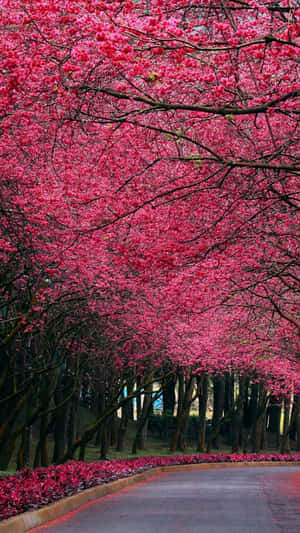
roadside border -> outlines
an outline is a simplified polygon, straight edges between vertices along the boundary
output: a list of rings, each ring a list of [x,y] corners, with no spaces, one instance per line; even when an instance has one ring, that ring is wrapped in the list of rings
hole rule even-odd
[[[100,498],[141,482],[149,479],[159,474],[164,473],[178,472],[188,470],[200,470],[220,468],[258,467],[285,466],[300,466],[300,461],[293,461],[289,462],[281,461],[259,461],[257,462],[238,462],[208,463],[181,465],[175,465],[156,467],[141,473],[109,483],[96,486],[70,496],[64,498],[34,511],[29,511],[0,522],[0,533],[24,533],[34,528],[56,519],[72,511],[79,510],[84,505]]]

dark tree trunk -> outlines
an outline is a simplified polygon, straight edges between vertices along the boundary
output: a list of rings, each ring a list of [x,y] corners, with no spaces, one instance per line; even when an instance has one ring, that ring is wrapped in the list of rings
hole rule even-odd
[[[6,420],[5,418],[0,428],[0,470],[7,470],[10,461],[14,452],[17,436],[21,434],[23,430],[22,426],[14,428],[15,422],[18,416],[22,413],[24,413],[24,409],[27,404],[31,401],[34,389],[32,384],[25,393],[14,403],[14,407],[11,411],[7,412]]]
[[[24,407],[32,402],[33,395],[35,391],[33,385],[29,385],[28,389],[16,403],[14,408],[11,412],[7,413],[7,418],[3,423],[0,429],[0,470],[7,470],[10,461],[13,455],[16,443],[16,439],[22,433],[23,429],[23,424],[14,428],[14,426],[17,416],[24,412]]]
[[[181,413],[183,406],[184,397],[185,391],[185,378],[183,373],[179,369],[178,376],[178,390],[177,409],[177,418],[179,414],[180,413]]]
[[[32,429],[30,421],[36,406],[35,396],[33,394],[30,398],[26,406],[26,418],[24,427],[22,431],[20,444],[17,456],[17,469],[22,469],[26,466],[29,466],[30,460],[30,455],[31,439]]]
[[[67,441],[68,449],[72,444],[75,440],[76,440],[78,431],[78,425],[79,403],[79,393],[77,392],[72,396],[69,412],[69,414],[67,426]]]
[[[136,419],[139,420],[141,416],[141,412],[142,408],[141,403],[141,393],[139,393],[136,398]],[[140,376],[137,376],[137,381],[136,379],[137,385],[137,389],[139,388],[141,384],[141,380]]]
[[[243,409],[242,430],[241,428],[242,435],[242,439],[243,453],[246,453],[248,448],[249,441],[250,435],[250,431],[251,423],[249,414],[250,410],[249,411],[250,400],[249,395],[250,381],[247,377],[244,380],[244,394]]]
[[[224,407],[224,413],[229,414],[228,418],[225,422],[225,436],[227,441],[232,444],[233,436],[232,432],[233,428],[232,418],[234,411],[234,385],[235,383],[234,378],[234,374],[229,374],[229,373],[225,375],[225,384]]]
[[[232,453],[238,453],[240,446],[242,442],[243,418],[243,410],[245,402],[246,386],[246,380],[244,376],[239,377],[239,393],[237,401],[236,406],[232,408],[232,415],[231,419],[232,427],[231,431],[232,441]]]
[[[265,408],[262,418],[262,425],[261,444],[261,449],[263,450],[267,448],[267,411]]]
[[[188,400],[188,404],[184,410],[184,416],[179,437],[178,450],[184,453],[186,449],[188,444],[187,439],[189,420],[190,410],[191,406],[191,402],[189,401]],[[191,395],[193,391],[191,389],[190,393]]]
[[[117,439],[117,451],[123,451],[124,449],[126,432],[127,432],[128,423],[130,418],[132,405],[132,401],[130,401],[122,408],[122,412],[121,417],[119,424]],[[129,392],[132,392],[134,386],[130,386],[132,387],[129,387]]]
[[[290,439],[294,441],[296,440],[297,432],[297,425],[296,423],[298,411],[299,410],[300,396],[295,395],[293,403],[291,414],[290,429],[289,436],[290,434]]]
[[[224,411],[225,389],[225,380],[224,376],[215,376],[213,382],[213,412],[212,427],[212,431],[215,435],[212,444],[214,448],[219,449],[220,447],[220,420],[222,419]]]
[[[100,454],[100,458],[101,460],[105,460],[107,458],[107,454],[109,449],[109,435],[108,420],[103,424],[102,428],[101,445]]]
[[[17,434],[13,433],[13,431],[7,431],[4,438],[1,440],[0,457],[0,470],[6,471],[7,470],[14,451],[16,442]]]
[[[54,422],[54,434],[53,432],[54,440],[54,448],[52,460],[53,463],[57,463],[61,460],[59,459],[64,456],[66,445],[66,431],[67,423],[68,405],[64,405],[63,407],[56,412]]]
[[[145,387],[144,393],[144,397],[141,415],[137,423],[137,430],[135,438],[133,442],[132,449],[132,454],[136,454],[138,450],[144,450],[146,446],[147,431],[148,421],[153,403],[152,393],[153,389],[153,385],[152,383]]]
[[[280,426],[282,407],[282,402],[277,399],[278,398],[270,397],[270,403],[268,408],[267,425],[267,431],[272,434],[275,438],[275,445],[278,450],[280,446]]]
[[[245,413],[245,426],[247,429],[247,437],[246,441],[244,445],[244,451],[246,451],[248,443],[252,445],[252,452],[253,450],[253,430],[257,414],[258,406],[258,383],[248,383],[248,398],[247,407]],[[250,391],[250,398],[249,395],[249,389]]]
[[[192,378],[190,377],[187,382],[182,372],[179,372],[178,381],[178,402],[177,407],[176,426],[174,434],[172,440],[170,449],[173,453],[176,450],[180,450],[180,444],[181,446],[180,437],[181,431],[183,426],[186,414],[186,410],[188,406],[187,401],[187,396],[191,387],[192,383]]]
[[[299,410],[296,416],[296,451],[300,451],[300,410]]]
[[[84,441],[83,441],[80,446],[79,449],[79,458],[78,456],[79,461],[84,461],[85,459],[85,455],[87,443]]]
[[[19,448],[17,455],[17,470],[19,470],[25,468],[25,466],[29,466],[30,458],[30,451],[31,433],[32,429],[31,427],[27,427],[25,426],[22,432],[20,445]]]
[[[284,412],[283,429],[283,433],[281,443],[281,450],[280,450],[282,454],[286,453],[290,453],[290,441],[289,437],[290,425],[290,413],[291,399],[290,397],[286,397],[285,399],[284,397]]]
[[[163,395],[163,414],[166,415],[168,414],[172,416],[174,415],[176,397],[175,394],[176,376],[172,376],[164,383],[163,381],[163,389],[162,387]]]
[[[252,451],[257,454],[261,449],[263,434],[263,426],[265,422],[265,415],[267,400],[267,392],[264,388],[263,384],[261,383],[255,388],[256,408],[254,414],[254,418],[252,432]]]
[[[178,408],[176,423],[176,427],[170,447],[170,451],[173,452],[177,449],[183,452],[186,448],[187,444],[186,436],[187,436],[188,419],[191,405],[193,400],[199,397],[200,392],[202,387],[204,376],[200,378],[195,395],[194,392],[195,378],[191,374],[186,380],[185,388],[183,387],[183,396],[180,402],[178,402],[178,407],[180,407],[180,411]]]
[[[110,446],[114,447],[117,446],[118,434],[118,418],[117,413],[115,413],[111,416],[109,425],[110,431],[109,430],[110,438]],[[130,401],[129,404],[129,409],[131,415],[132,407],[132,401]]]
[[[206,416],[208,396],[208,376],[204,374],[203,379],[202,387],[199,396],[199,425],[197,439],[197,452],[206,452]],[[201,376],[197,376],[197,384],[199,387]]]
[[[54,448],[52,460],[53,463],[57,463],[61,460],[59,459],[64,456],[67,441],[66,439],[67,435],[66,428],[67,430],[68,416],[69,402],[65,402],[62,406],[55,410],[53,417],[54,427],[54,431],[53,435],[54,439]],[[63,391],[57,391],[54,395],[56,405],[62,402],[64,398]]]
[[[35,453],[34,464],[34,468],[41,466],[47,467],[49,465],[48,448],[48,440],[49,426],[48,415],[41,416],[39,431],[39,439],[36,448]]]
[[[102,416],[105,411],[105,405],[106,407],[105,398],[105,388],[104,383],[100,383],[98,392],[97,401],[97,410],[98,408],[97,414],[98,418]],[[95,441],[95,445],[97,446],[101,446],[102,434],[102,429],[103,431],[102,425],[100,425],[96,433]]]

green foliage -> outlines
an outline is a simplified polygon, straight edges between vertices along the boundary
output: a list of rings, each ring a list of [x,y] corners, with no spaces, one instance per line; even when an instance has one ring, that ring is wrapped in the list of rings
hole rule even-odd
[[[153,72],[149,74],[149,80],[154,81],[157,79],[158,75],[158,73],[157,72]]]

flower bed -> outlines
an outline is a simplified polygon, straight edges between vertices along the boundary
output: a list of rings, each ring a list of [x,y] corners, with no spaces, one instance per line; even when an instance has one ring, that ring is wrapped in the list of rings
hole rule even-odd
[[[247,462],[278,461],[287,462],[300,461],[300,452],[292,455],[268,454],[231,454],[221,453],[219,454],[206,454],[187,456],[150,457],[135,459],[106,461],[102,462],[87,463],[76,461],[71,461],[62,465],[53,465],[47,468],[25,469],[20,471],[14,475],[7,476],[0,479],[0,521],[28,510],[34,510],[67,496],[74,494],[91,487],[134,475],[159,466],[228,462]]]

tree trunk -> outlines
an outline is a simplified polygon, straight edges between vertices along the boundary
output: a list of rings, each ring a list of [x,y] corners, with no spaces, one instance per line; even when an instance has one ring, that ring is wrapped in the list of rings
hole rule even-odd
[[[136,454],[138,449],[143,450],[145,449],[145,444],[147,435],[147,431],[148,419],[151,412],[151,408],[153,403],[152,393],[153,387],[152,383],[145,388],[144,393],[144,398],[142,410],[140,418],[138,421],[137,431],[132,447],[132,454]]]
[[[242,439],[241,440],[242,435],[243,425],[243,409],[245,401],[246,385],[246,379],[243,375],[239,379],[239,393],[235,408],[232,408],[231,427],[232,449],[232,453],[238,453]]]
[[[113,413],[110,419],[109,429],[110,439],[110,446],[114,447],[117,446],[118,434],[118,420],[117,413]],[[132,415],[132,401],[129,401],[129,410],[130,418]]]
[[[35,454],[34,462],[33,464],[34,468],[41,466],[47,467],[49,465],[48,448],[48,442],[49,424],[48,415],[44,415],[41,419],[40,422],[39,435],[39,439],[36,447]]]
[[[203,379],[202,387],[199,396],[199,426],[197,440],[197,452],[205,452],[206,448],[206,416],[208,396],[208,376],[204,374]],[[197,385],[199,385],[201,378],[200,376],[197,376]]]
[[[122,412],[121,417],[119,424],[117,439],[117,451],[122,451],[124,450],[125,440],[126,433],[131,413],[132,401],[131,401],[122,408]],[[132,392],[133,388],[131,385],[130,392]]]
[[[291,397],[286,397],[284,400],[284,423],[282,439],[281,444],[281,453],[290,453],[290,447],[289,434],[294,420],[297,418],[300,407],[300,401],[298,400],[292,412],[292,418],[290,413],[291,401]]]
[[[189,417],[191,404],[189,402],[189,404],[186,408],[184,414],[184,418],[182,423],[181,430],[179,435],[178,450],[184,453],[186,449],[188,444],[187,441],[187,437],[189,421]]]
[[[215,376],[213,382],[214,395],[213,408],[212,432],[216,433],[212,443],[214,448],[219,449],[220,447],[220,423],[219,423],[223,416],[224,409],[225,391],[225,380],[224,376]],[[218,431],[215,430],[218,428]]]
[[[190,386],[191,378],[189,380],[189,384],[185,384],[185,378],[182,372],[179,370],[178,381],[178,400],[177,405],[176,426],[175,431],[173,437],[170,448],[170,451],[173,452],[179,448],[179,439],[181,430],[185,415],[184,404],[184,398],[186,394],[188,386]]]
[[[17,436],[18,435],[12,432],[14,431],[7,431],[4,438],[1,440],[0,455],[0,470],[4,471],[8,470],[9,463],[12,457],[14,450]]]
[[[85,454],[87,443],[86,441],[83,441],[80,446],[79,449],[79,455],[78,460],[80,461],[84,461],[85,459]]]
[[[30,449],[32,428],[30,424],[30,420],[34,411],[36,402],[35,400],[35,396],[31,396],[27,404],[26,409],[26,424],[22,431],[21,441],[17,456],[17,470],[22,469],[26,466],[29,466],[30,458]]]
[[[185,379],[184,375],[181,370],[179,370],[178,375],[178,390],[177,407],[177,411],[176,415],[178,418],[179,413],[182,411],[184,398],[185,390]]]
[[[244,385],[244,394],[243,409],[242,430],[241,428],[242,435],[242,439],[243,453],[247,453],[250,437],[250,429],[251,425],[250,414],[250,408],[249,410],[250,401],[249,394],[250,382],[249,378],[245,378]]]
[[[141,416],[141,412],[142,408],[141,403],[141,392],[137,395],[136,400],[136,420],[139,420]],[[140,376],[137,376],[137,380],[136,381],[137,385],[137,389],[139,388],[141,384],[141,380]]]
[[[68,421],[67,428],[67,444],[68,448],[70,447],[77,437],[78,429],[78,424],[79,402],[79,395],[78,391],[76,391],[71,400],[71,405],[70,405]]]
[[[109,449],[109,437],[108,420],[106,420],[102,427],[101,445],[100,454],[100,459],[102,460],[106,460],[108,451]]]
[[[224,405],[224,413],[232,413],[234,409],[234,388],[235,382],[233,373],[227,373],[225,376],[225,382]],[[227,442],[232,444],[232,422],[231,417],[225,421],[225,437]]]
[[[179,387],[183,389],[181,393],[183,397],[181,399],[178,403],[178,408],[176,423],[176,427],[170,447],[170,451],[173,452],[177,449],[184,451],[186,447],[186,436],[189,413],[192,402],[195,399],[199,396],[203,384],[204,374],[200,379],[197,385],[197,389],[195,394],[193,396],[194,390],[195,377],[191,375],[186,381],[185,390],[181,386]]]
[[[262,418],[262,425],[261,444],[261,450],[265,450],[267,447],[267,430],[266,426],[267,422],[267,412],[265,408]]]
[[[300,452],[300,410],[299,410],[296,416],[296,451]]]
[[[74,456],[75,451],[83,445],[91,441],[96,433],[100,426],[103,425],[107,418],[110,416],[135,396],[138,394],[139,390],[134,392],[132,397],[119,400],[119,399],[112,403],[106,410],[96,421],[92,423],[83,431],[82,435],[77,438],[67,450],[65,454],[61,459],[61,462],[65,462]],[[156,381],[158,381],[162,378],[157,378]],[[147,385],[145,383],[145,388]]]
[[[105,395],[104,384],[99,385],[99,386],[97,402],[98,402],[98,409],[97,414],[98,418],[102,416],[104,414],[105,410]],[[101,424],[97,430],[95,438],[95,445],[97,446],[101,446],[102,438],[102,433],[103,429]]]
[[[32,428],[30,427],[25,426],[22,432],[21,441],[17,455],[17,470],[19,470],[25,468],[25,466],[29,466],[30,458],[30,448],[31,434]]]
[[[31,399],[34,389],[33,385],[31,385],[23,396],[16,402],[12,411],[8,413],[6,418],[3,422],[0,428],[0,470],[7,470],[10,461],[12,457],[15,447],[17,437],[19,433],[23,431],[23,426],[22,429],[14,428],[15,421],[18,415],[19,415],[23,412],[25,407]]]
[[[267,425],[267,431],[272,434],[275,438],[275,444],[277,450],[280,446],[280,426],[282,407],[282,402],[279,402],[277,398],[271,397],[269,406],[268,410]]]
[[[264,388],[263,384],[259,383],[258,387],[255,387],[256,408],[254,415],[254,420],[252,432],[252,451],[257,454],[261,449],[263,429],[263,425],[265,421],[265,413],[267,401],[267,392]]]
[[[300,396],[295,396],[294,398],[291,411],[290,430],[289,434],[291,440],[295,441],[297,437],[297,422],[296,424],[298,410],[299,408]]]
[[[163,384],[163,414],[165,415],[169,415],[173,416],[174,414],[176,397],[175,394],[176,376],[172,376],[164,383]]]
[[[67,432],[66,431],[68,420],[69,402],[66,402],[59,408],[55,412],[53,417],[54,425],[54,448],[52,460],[53,463],[58,463],[65,453]],[[57,405],[62,402],[67,388],[64,387],[64,391],[56,391],[54,395],[55,403]],[[59,387],[64,385],[60,384],[59,383]]]

